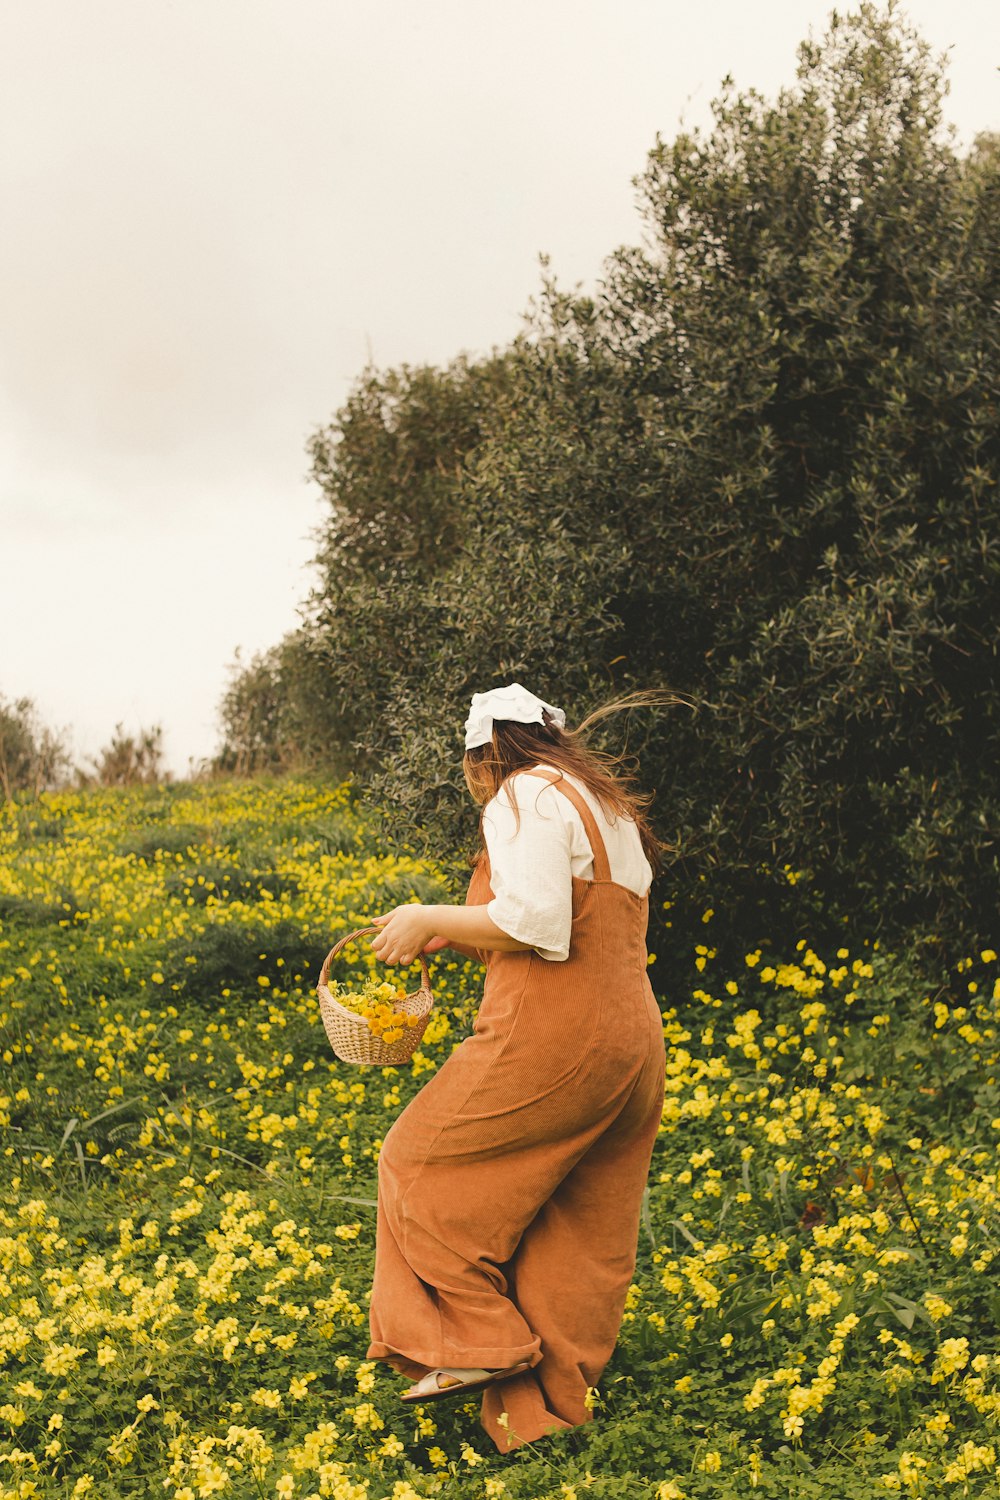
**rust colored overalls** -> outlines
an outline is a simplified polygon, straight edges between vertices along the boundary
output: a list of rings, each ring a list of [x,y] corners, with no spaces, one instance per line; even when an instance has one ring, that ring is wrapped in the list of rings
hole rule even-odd
[[[585,1400],[613,1354],[636,1261],[641,1204],[664,1101],[665,1059],[662,1020],[647,974],[647,898],[611,880],[606,848],[592,812],[576,789],[550,772],[538,770],[575,804],[583,819],[594,857],[594,879],[574,878],[569,959],[553,963],[531,951],[483,951],[486,984],[473,1030],[393,1122],[379,1154],[376,1259],[370,1307],[370,1359],[383,1359],[405,1376],[418,1379],[437,1366],[502,1368],[527,1358],[530,1370],[482,1390],[481,1423],[501,1452],[592,1419]],[[492,899],[487,855],[472,874],[465,904],[483,904]]]

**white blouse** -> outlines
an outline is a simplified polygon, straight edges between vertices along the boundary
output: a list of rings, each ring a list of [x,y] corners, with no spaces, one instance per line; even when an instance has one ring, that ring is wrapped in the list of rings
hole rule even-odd
[[[482,826],[490,862],[490,882],[495,895],[485,908],[492,921],[510,936],[533,947],[545,959],[562,962],[568,958],[572,923],[572,877],[594,879],[593,855],[581,815],[569,798],[540,776],[522,770],[510,778],[520,817],[519,831],[505,787],[485,805]],[[563,773],[591,809],[605,842],[612,880],[643,896],[649,889],[653,874],[634,821],[619,815],[610,823],[597,799],[576,777]]]

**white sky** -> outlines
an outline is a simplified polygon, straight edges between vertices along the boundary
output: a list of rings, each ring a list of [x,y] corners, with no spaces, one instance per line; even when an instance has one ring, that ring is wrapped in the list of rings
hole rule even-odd
[[[33,698],[44,721],[67,735],[78,761],[97,753],[120,720],[128,733],[163,723],[166,766],[179,776],[218,746],[216,709],[238,646],[245,661],[293,628],[314,576],[309,564],[325,506],[307,475],[306,436],[333,415],[369,355],[378,365],[444,363],[461,350],[481,355],[511,339],[540,284],[539,255],[546,252],[560,285],[594,287],[607,254],[642,237],[632,183],[656,137],[706,123],[723,75],[771,96],[794,79],[796,43],[824,32],[831,5],[810,0],[503,0],[0,0],[0,695]],[[938,53],[949,48],[947,115],[966,145],[978,129],[997,128],[1000,6],[980,0],[910,0],[904,12]]]

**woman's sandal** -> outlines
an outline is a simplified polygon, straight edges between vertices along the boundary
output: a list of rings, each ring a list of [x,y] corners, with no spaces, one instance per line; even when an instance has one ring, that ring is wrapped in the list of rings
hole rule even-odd
[[[430,1371],[415,1385],[400,1395],[400,1400],[408,1404],[429,1401],[473,1392],[526,1371],[531,1367],[529,1361],[521,1361],[509,1367],[497,1370],[476,1369],[471,1377],[462,1378],[458,1370],[447,1367],[438,1367]],[[450,1378],[453,1383],[442,1386],[437,1378],[442,1375]]]

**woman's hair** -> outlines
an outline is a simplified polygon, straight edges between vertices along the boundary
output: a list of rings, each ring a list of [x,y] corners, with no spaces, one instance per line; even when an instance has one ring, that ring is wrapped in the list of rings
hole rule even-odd
[[[495,721],[491,741],[465,752],[463,770],[468,790],[480,806],[479,847],[470,862],[476,864],[483,858],[486,848],[483,827],[483,809],[514,774],[543,762],[577,778],[594,795],[611,821],[620,814],[634,821],[655,876],[663,868],[659,851],[673,847],[655,836],[646,815],[655,793],[642,794],[635,788],[635,775],[622,769],[624,753],[614,756],[587,745],[584,736],[589,726],[610,714],[628,708],[682,702],[680,696],[662,689],[636,691],[599,707],[573,729],[560,729],[543,709],[543,723],[524,724],[509,720]],[[519,828],[519,811],[512,785],[505,786]]]

